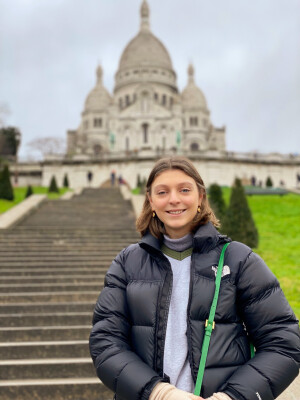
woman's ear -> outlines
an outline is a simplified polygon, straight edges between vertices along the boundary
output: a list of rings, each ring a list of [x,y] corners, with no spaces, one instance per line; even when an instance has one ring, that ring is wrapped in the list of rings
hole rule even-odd
[[[199,195],[199,205],[200,207],[203,199],[203,193],[202,193],[200,194]]]
[[[148,191],[147,195],[151,208],[153,205],[150,194]]]

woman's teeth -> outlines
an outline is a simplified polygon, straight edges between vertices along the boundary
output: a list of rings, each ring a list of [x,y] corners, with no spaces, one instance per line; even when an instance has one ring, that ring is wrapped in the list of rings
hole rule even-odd
[[[173,214],[180,214],[185,210],[181,210],[177,211],[168,211],[168,213]]]

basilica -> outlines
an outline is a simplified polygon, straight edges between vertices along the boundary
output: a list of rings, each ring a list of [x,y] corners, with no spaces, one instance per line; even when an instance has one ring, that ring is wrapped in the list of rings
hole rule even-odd
[[[151,32],[149,18],[149,6],[146,0],[143,0],[140,11],[141,22],[138,34],[128,43],[121,56],[118,69],[115,75],[115,84],[113,94],[110,94],[103,84],[103,71],[100,65],[96,71],[96,84],[86,98],[81,117],[81,122],[77,130],[68,130],[67,135],[67,158],[77,160],[99,159],[109,156],[127,157],[132,156],[138,157],[143,155],[154,156],[173,153],[192,154],[202,154],[211,151],[215,154],[222,155],[225,151],[225,127],[216,128],[210,120],[210,114],[205,97],[201,90],[197,87],[194,76],[194,66],[188,65],[186,86],[181,93],[177,87],[176,76],[169,53],[161,41]]]

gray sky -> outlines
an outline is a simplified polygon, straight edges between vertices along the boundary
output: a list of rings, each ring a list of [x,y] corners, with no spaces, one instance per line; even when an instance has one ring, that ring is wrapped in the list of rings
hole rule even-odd
[[[300,149],[300,0],[294,0],[149,0],[151,30],[164,44],[169,51],[177,77],[178,86],[181,91],[187,83],[187,67],[190,61],[194,63],[196,83],[204,92],[211,114],[212,123],[216,126],[227,126],[227,150],[232,151],[247,151],[299,153]],[[86,96],[96,83],[95,68],[100,61],[104,70],[104,84],[111,93],[114,86],[114,77],[122,52],[129,41],[138,32],[140,20],[139,13],[141,0],[0,0],[0,102],[8,105],[11,112],[5,123],[19,127],[22,133],[21,158],[27,158],[31,152],[26,144],[35,138],[53,136],[65,139],[67,129],[77,129]]]

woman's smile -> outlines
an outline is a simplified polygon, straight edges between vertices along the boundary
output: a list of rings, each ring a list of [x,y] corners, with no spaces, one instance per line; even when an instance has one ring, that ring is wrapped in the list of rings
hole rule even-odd
[[[185,209],[181,210],[171,210],[165,211],[168,213],[172,215],[178,215],[182,214],[185,210]]]

